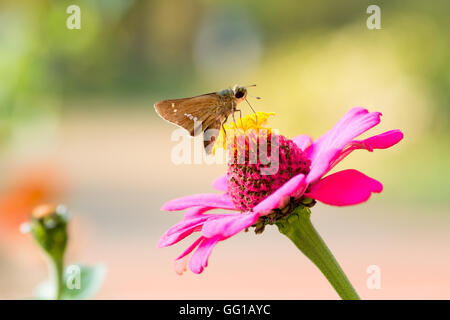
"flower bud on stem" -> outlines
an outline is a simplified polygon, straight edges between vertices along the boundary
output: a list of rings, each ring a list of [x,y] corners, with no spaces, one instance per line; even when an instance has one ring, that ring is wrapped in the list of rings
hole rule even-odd
[[[42,205],[33,210],[31,221],[31,232],[36,242],[40,245],[47,255],[49,259],[49,266],[51,278],[53,282],[55,290],[54,296],[57,300],[61,299],[63,289],[64,255],[68,239],[67,232],[67,217],[65,208],[61,206],[56,207],[51,205]]]

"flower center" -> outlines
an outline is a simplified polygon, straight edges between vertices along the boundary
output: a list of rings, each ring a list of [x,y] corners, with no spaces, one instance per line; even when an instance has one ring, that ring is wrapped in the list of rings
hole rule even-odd
[[[242,211],[249,211],[259,203],[274,192],[290,179],[296,175],[302,173],[306,175],[310,169],[310,161],[302,150],[292,141],[281,135],[277,135],[273,131],[266,128],[256,127],[249,131],[236,131],[233,137],[233,143],[226,146],[229,150],[230,154],[227,173],[228,181],[228,191],[236,208]],[[226,136],[230,135],[229,129]]]

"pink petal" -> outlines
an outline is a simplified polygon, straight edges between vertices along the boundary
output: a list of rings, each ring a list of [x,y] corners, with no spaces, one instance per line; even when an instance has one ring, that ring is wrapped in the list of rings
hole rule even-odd
[[[365,148],[369,150],[371,150],[368,148],[375,149],[386,149],[396,144],[403,139],[404,135],[401,131],[397,129],[398,130],[391,130],[375,136],[369,138],[362,141],[361,140],[361,144],[366,146]]]
[[[205,222],[202,229],[202,236],[209,238],[213,238],[218,236],[224,239],[230,237],[254,224],[259,218],[259,213],[239,213],[235,214],[224,215],[219,219],[211,219]]]
[[[345,206],[357,204],[368,200],[372,192],[378,193],[382,191],[383,187],[381,183],[373,179],[354,169],[349,169],[332,174],[318,181],[318,182],[311,186],[311,190],[304,195],[330,205],[341,206]]]
[[[292,137],[292,141],[301,149],[304,150],[309,146],[311,145],[313,141],[311,137],[307,135],[299,135],[293,138]]]
[[[184,220],[171,227],[160,239],[158,243],[158,247],[160,248],[172,245],[177,242],[185,238],[194,232],[199,231],[198,227],[201,227],[205,221],[210,217],[207,216],[201,216],[190,219]]]
[[[311,170],[306,179],[308,184],[313,183],[330,170],[330,164],[347,144],[349,144],[353,139],[376,125],[380,122],[381,113],[377,112],[369,113],[366,109],[357,107],[359,108],[352,108],[334,127],[306,149],[307,154],[311,161]]]
[[[336,157],[331,163],[330,166],[331,168],[338,164],[342,160],[349,155],[352,151],[360,149],[365,149],[371,152],[375,149],[385,149],[390,147],[396,144],[403,139],[403,133],[399,130],[391,130],[378,135],[373,136],[367,139],[361,141],[355,140],[346,146]]]
[[[215,208],[207,207],[191,207],[193,208],[189,208],[184,214],[184,219],[192,219],[192,218],[204,216],[203,213],[210,210],[214,209]]]
[[[182,275],[187,269],[189,258],[188,256],[184,256],[183,258],[174,261],[174,267],[175,271],[178,275]]]
[[[179,260],[191,253],[205,238],[201,236],[195,241],[180,255],[175,259],[178,260]]]
[[[228,185],[227,187],[228,181],[228,179],[226,174],[224,175],[223,175],[214,180],[212,185],[215,189],[220,191],[227,192],[228,190]]]
[[[258,212],[260,215],[264,215],[270,213],[273,209],[283,207],[290,198],[291,196],[296,198],[302,195],[305,190],[307,185],[303,174],[298,174],[300,175],[295,176],[283,185],[272,194],[258,204],[253,209],[254,212]]]
[[[191,271],[197,274],[201,273],[205,267],[207,267],[208,263],[208,259],[211,254],[213,249],[220,239],[217,236],[216,238],[204,239],[192,256],[189,263],[189,267]]]
[[[172,211],[183,210],[192,207],[200,206],[205,207],[217,208],[228,209],[232,210],[236,208],[235,207],[229,195],[225,194],[220,195],[216,194],[197,194],[188,196],[175,199],[170,201],[166,203],[162,206],[161,210],[168,211]]]
[[[160,239],[158,243],[158,248],[162,248],[165,247],[170,246],[182,240],[196,231],[200,231],[200,229],[190,228],[192,229],[187,229],[173,234],[171,235],[163,235]]]

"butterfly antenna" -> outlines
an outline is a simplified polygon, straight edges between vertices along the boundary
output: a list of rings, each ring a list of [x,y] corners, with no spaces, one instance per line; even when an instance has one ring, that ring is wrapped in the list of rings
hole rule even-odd
[[[254,84],[250,85],[244,86],[245,88],[252,87],[256,87],[256,84]]]
[[[245,100],[250,107],[253,112],[255,115],[256,124],[258,122],[257,115],[255,111],[247,99],[245,99]]]

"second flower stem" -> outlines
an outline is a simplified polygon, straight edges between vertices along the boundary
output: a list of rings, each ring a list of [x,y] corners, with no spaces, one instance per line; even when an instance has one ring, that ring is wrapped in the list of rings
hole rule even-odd
[[[63,289],[64,283],[64,265],[62,257],[60,258],[49,257],[50,271],[50,276],[52,280],[54,287],[54,295],[55,293],[54,299],[57,300],[61,300],[62,298]]]

